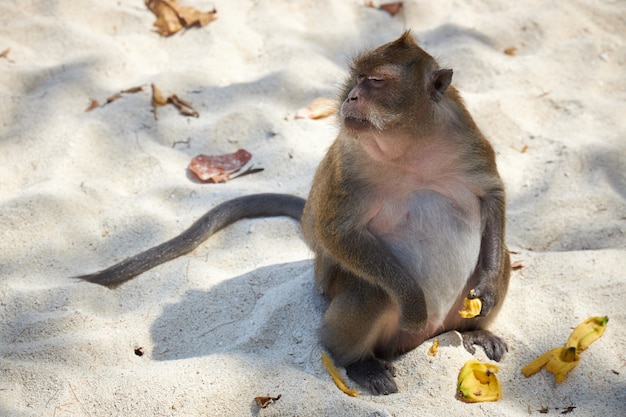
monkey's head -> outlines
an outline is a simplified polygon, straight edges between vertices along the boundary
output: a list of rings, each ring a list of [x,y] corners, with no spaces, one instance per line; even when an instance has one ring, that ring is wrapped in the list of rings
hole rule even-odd
[[[418,46],[411,32],[407,31],[396,40],[360,55],[353,61],[348,79],[341,94],[340,116],[345,128],[354,134],[376,131],[380,132],[398,129],[421,130],[436,117],[437,105],[441,100],[450,84],[452,76],[452,69],[440,69],[435,59]]]

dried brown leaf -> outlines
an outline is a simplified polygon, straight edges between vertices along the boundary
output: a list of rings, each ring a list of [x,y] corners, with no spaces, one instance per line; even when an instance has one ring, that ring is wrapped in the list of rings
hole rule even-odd
[[[132,87],[128,89],[122,90],[121,93],[126,94],[133,94],[139,92],[140,92],[143,90],[143,86],[138,86],[136,87]]]
[[[199,113],[193,108],[191,104],[175,95],[167,97],[167,102],[177,107],[180,113],[187,116],[199,117]]]
[[[394,16],[399,12],[403,5],[403,2],[393,2],[389,3],[383,4],[379,6],[379,9],[387,12],[392,16]]]
[[[85,112],[89,112],[100,106],[100,104],[98,100],[94,99],[90,99],[90,104],[85,110]]]
[[[207,12],[201,12],[191,7],[179,5],[178,0],[145,0],[146,5],[158,19],[153,23],[156,32],[164,36],[170,36],[185,28],[193,26],[204,26],[217,18],[215,9]]]
[[[279,400],[282,396],[282,394],[280,394],[276,397],[264,396],[259,396],[254,398],[260,408],[264,409],[266,408],[274,402]]]
[[[10,52],[10,48],[8,48],[6,49],[0,53],[0,58],[4,58],[8,60],[9,59],[8,56]]]
[[[515,47],[509,47],[503,50],[504,54],[511,56],[515,56],[517,52],[517,48]]]
[[[167,100],[163,95],[160,90],[155,84],[151,84],[152,92],[152,100],[153,106],[157,107],[158,106],[163,106],[167,104]]]
[[[108,104],[118,99],[122,96],[120,92],[117,93],[111,96],[106,99],[106,104]]]
[[[196,25],[201,27],[206,25],[211,22],[217,19],[216,12],[217,14],[215,7],[212,11],[206,12],[201,12],[191,7],[181,7],[179,10],[179,15],[184,22],[186,27],[190,27]]]
[[[317,98],[306,107],[307,108],[302,108],[297,111],[295,117],[297,119],[309,118],[310,119],[318,119],[326,117],[331,115],[335,113],[337,109],[336,102],[333,100],[325,98]]]
[[[157,119],[157,108],[163,106],[167,104],[171,104],[177,108],[181,114],[186,116],[199,117],[199,113],[195,110],[191,104],[176,95],[171,95],[166,98],[155,84],[151,84],[152,92],[152,99],[153,111],[155,119]]]
[[[164,36],[169,36],[174,34],[181,30],[184,27],[176,10],[174,4],[178,6],[177,0],[173,0],[169,1],[165,0],[145,0],[145,3],[148,8],[157,18],[153,24],[156,32]]]
[[[242,148],[233,153],[221,155],[211,155],[211,156],[200,154],[193,158],[189,166],[190,171],[194,173],[201,181],[213,183],[224,182],[230,179],[231,175],[241,169],[252,157],[250,153]]]
[[[511,269],[513,270],[517,270],[523,268],[523,262],[521,261],[516,261],[511,264]]]

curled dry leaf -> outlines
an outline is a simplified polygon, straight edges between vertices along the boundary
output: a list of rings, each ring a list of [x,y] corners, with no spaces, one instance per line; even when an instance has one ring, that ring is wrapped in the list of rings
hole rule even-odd
[[[85,110],[85,112],[89,112],[100,106],[100,104],[98,100],[94,99],[90,99],[90,103],[88,107]]]
[[[163,95],[160,90],[155,84],[151,84],[152,92],[152,103],[155,109],[155,114],[156,112],[156,107],[163,106],[167,104],[167,100]]]
[[[152,84],[152,97],[153,111],[155,119],[157,119],[157,107],[163,106],[167,104],[172,104],[178,109],[180,113],[186,116],[199,117],[199,113],[194,109],[190,103],[182,99],[176,95],[172,95],[166,98],[155,84]]]
[[[167,102],[173,105],[178,109],[180,113],[186,116],[199,117],[199,113],[191,106],[191,104],[175,95],[173,95],[167,98]]]
[[[238,149],[235,153],[209,156],[200,154],[193,158],[189,166],[190,171],[194,173],[201,181],[206,182],[215,183],[224,182],[231,178],[231,175],[241,169],[251,159],[252,155],[244,149]]]
[[[0,58],[4,58],[10,61],[10,58],[9,60],[8,56],[10,52],[10,48],[8,48],[1,52],[0,53]]]
[[[528,149],[528,145],[524,145],[521,149],[516,148],[515,146],[511,146],[512,148],[513,149],[519,152],[520,153],[525,153]]]
[[[523,262],[521,261],[516,261],[511,264],[511,269],[514,270],[522,269],[523,267]]]
[[[143,90],[143,86],[136,86],[138,87],[133,87],[121,91],[122,94],[132,94],[140,92]]]
[[[122,97],[123,94],[133,94],[142,91],[143,86],[136,86],[138,87],[133,87],[128,89],[122,90],[107,98],[105,104],[105,105],[110,103]]]
[[[297,111],[295,117],[297,119],[309,118],[310,119],[318,119],[326,117],[335,113],[337,109],[335,101],[330,99],[324,98],[317,98],[306,107],[307,108],[302,108]]]
[[[111,96],[106,99],[106,104],[108,104],[122,97],[121,91]]]
[[[207,12],[201,12],[191,7],[179,5],[178,0],[145,0],[146,5],[155,15],[158,19],[153,23],[156,32],[164,36],[169,36],[174,34],[185,28],[196,26],[204,26],[211,22],[217,18],[215,9]]]
[[[143,86],[138,86],[136,87],[132,87],[128,89],[122,90],[107,98],[105,102],[102,106],[106,105],[121,98],[123,94],[133,94],[142,91]],[[90,99],[90,104],[84,112],[89,112],[100,106],[100,102],[95,99]]]
[[[266,408],[274,402],[279,400],[282,396],[282,394],[279,394],[279,395],[275,397],[265,396],[258,396],[254,399],[257,403],[260,408],[264,409]]]
[[[507,55],[512,56],[516,55],[517,51],[517,48],[515,47],[511,47],[504,49],[504,51],[503,52]]]

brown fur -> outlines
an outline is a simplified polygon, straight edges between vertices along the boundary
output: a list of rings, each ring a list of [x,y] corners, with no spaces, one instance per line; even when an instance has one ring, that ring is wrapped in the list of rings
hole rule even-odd
[[[472,351],[474,343],[483,345],[489,357],[499,360],[506,349],[504,342],[484,329],[495,316],[506,294],[509,276],[509,259],[504,243],[505,202],[503,186],[496,168],[494,151],[475,124],[454,87],[450,86],[451,70],[441,69],[433,58],[418,46],[408,31],[398,39],[356,58],[341,96],[341,130],[318,168],[302,219],[303,232],[316,256],[316,279],[330,301],[322,329],[322,342],[352,378],[375,394],[396,392],[396,386],[387,360],[414,348],[430,337],[449,330],[467,331],[464,344]],[[458,313],[471,291],[484,302],[481,316],[463,320]]]

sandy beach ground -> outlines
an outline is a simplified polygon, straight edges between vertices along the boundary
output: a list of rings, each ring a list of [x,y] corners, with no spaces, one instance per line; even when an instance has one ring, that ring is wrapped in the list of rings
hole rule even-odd
[[[559,415],[569,408],[571,416],[617,416],[626,414],[626,5],[623,1],[407,1],[397,16],[365,6],[363,1],[180,0],[200,10],[217,9],[217,21],[164,38],[152,31],[154,17],[141,0],[95,1],[1,1],[0,8],[0,70],[0,416],[496,416]],[[100,269],[178,234],[216,203],[254,192],[284,192],[306,197],[315,168],[337,131],[335,119],[294,119],[295,112],[318,97],[334,98],[352,55],[391,40],[410,27],[423,47],[454,71],[454,79],[478,125],[493,144],[508,194],[507,243],[522,267],[513,272],[508,298],[492,330],[506,339],[510,349],[499,365],[503,398],[496,403],[465,404],[455,398],[457,374],[470,357],[456,333],[443,334],[438,356],[427,356],[430,341],[396,361],[399,394],[377,397],[364,394],[352,399],[338,390],[323,367],[316,333],[326,304],[313,282],[312,260],[296,222],[286,219],[244,220],[215,235],[191,253],[154,269],[113,291],[69,278]],[[532,358],[565,342],[574,325],[595,314],[611,318],[604,336],[583,353],[581,362],[560,385],[545,370],[527,380],[519,371]],[[227,153],[246,148],[263,172],[215,185],[194,182],[186,169],[193,155]],[[183,117],[172,105],[159,108],[157,121],[151,111],[151,83],[192,103],[200,117]],[[92,99],[104,103],[109,96],[138,85],[144,88],[86,113]],[[267,409],[258,409],[254,396],[283,396]]]

